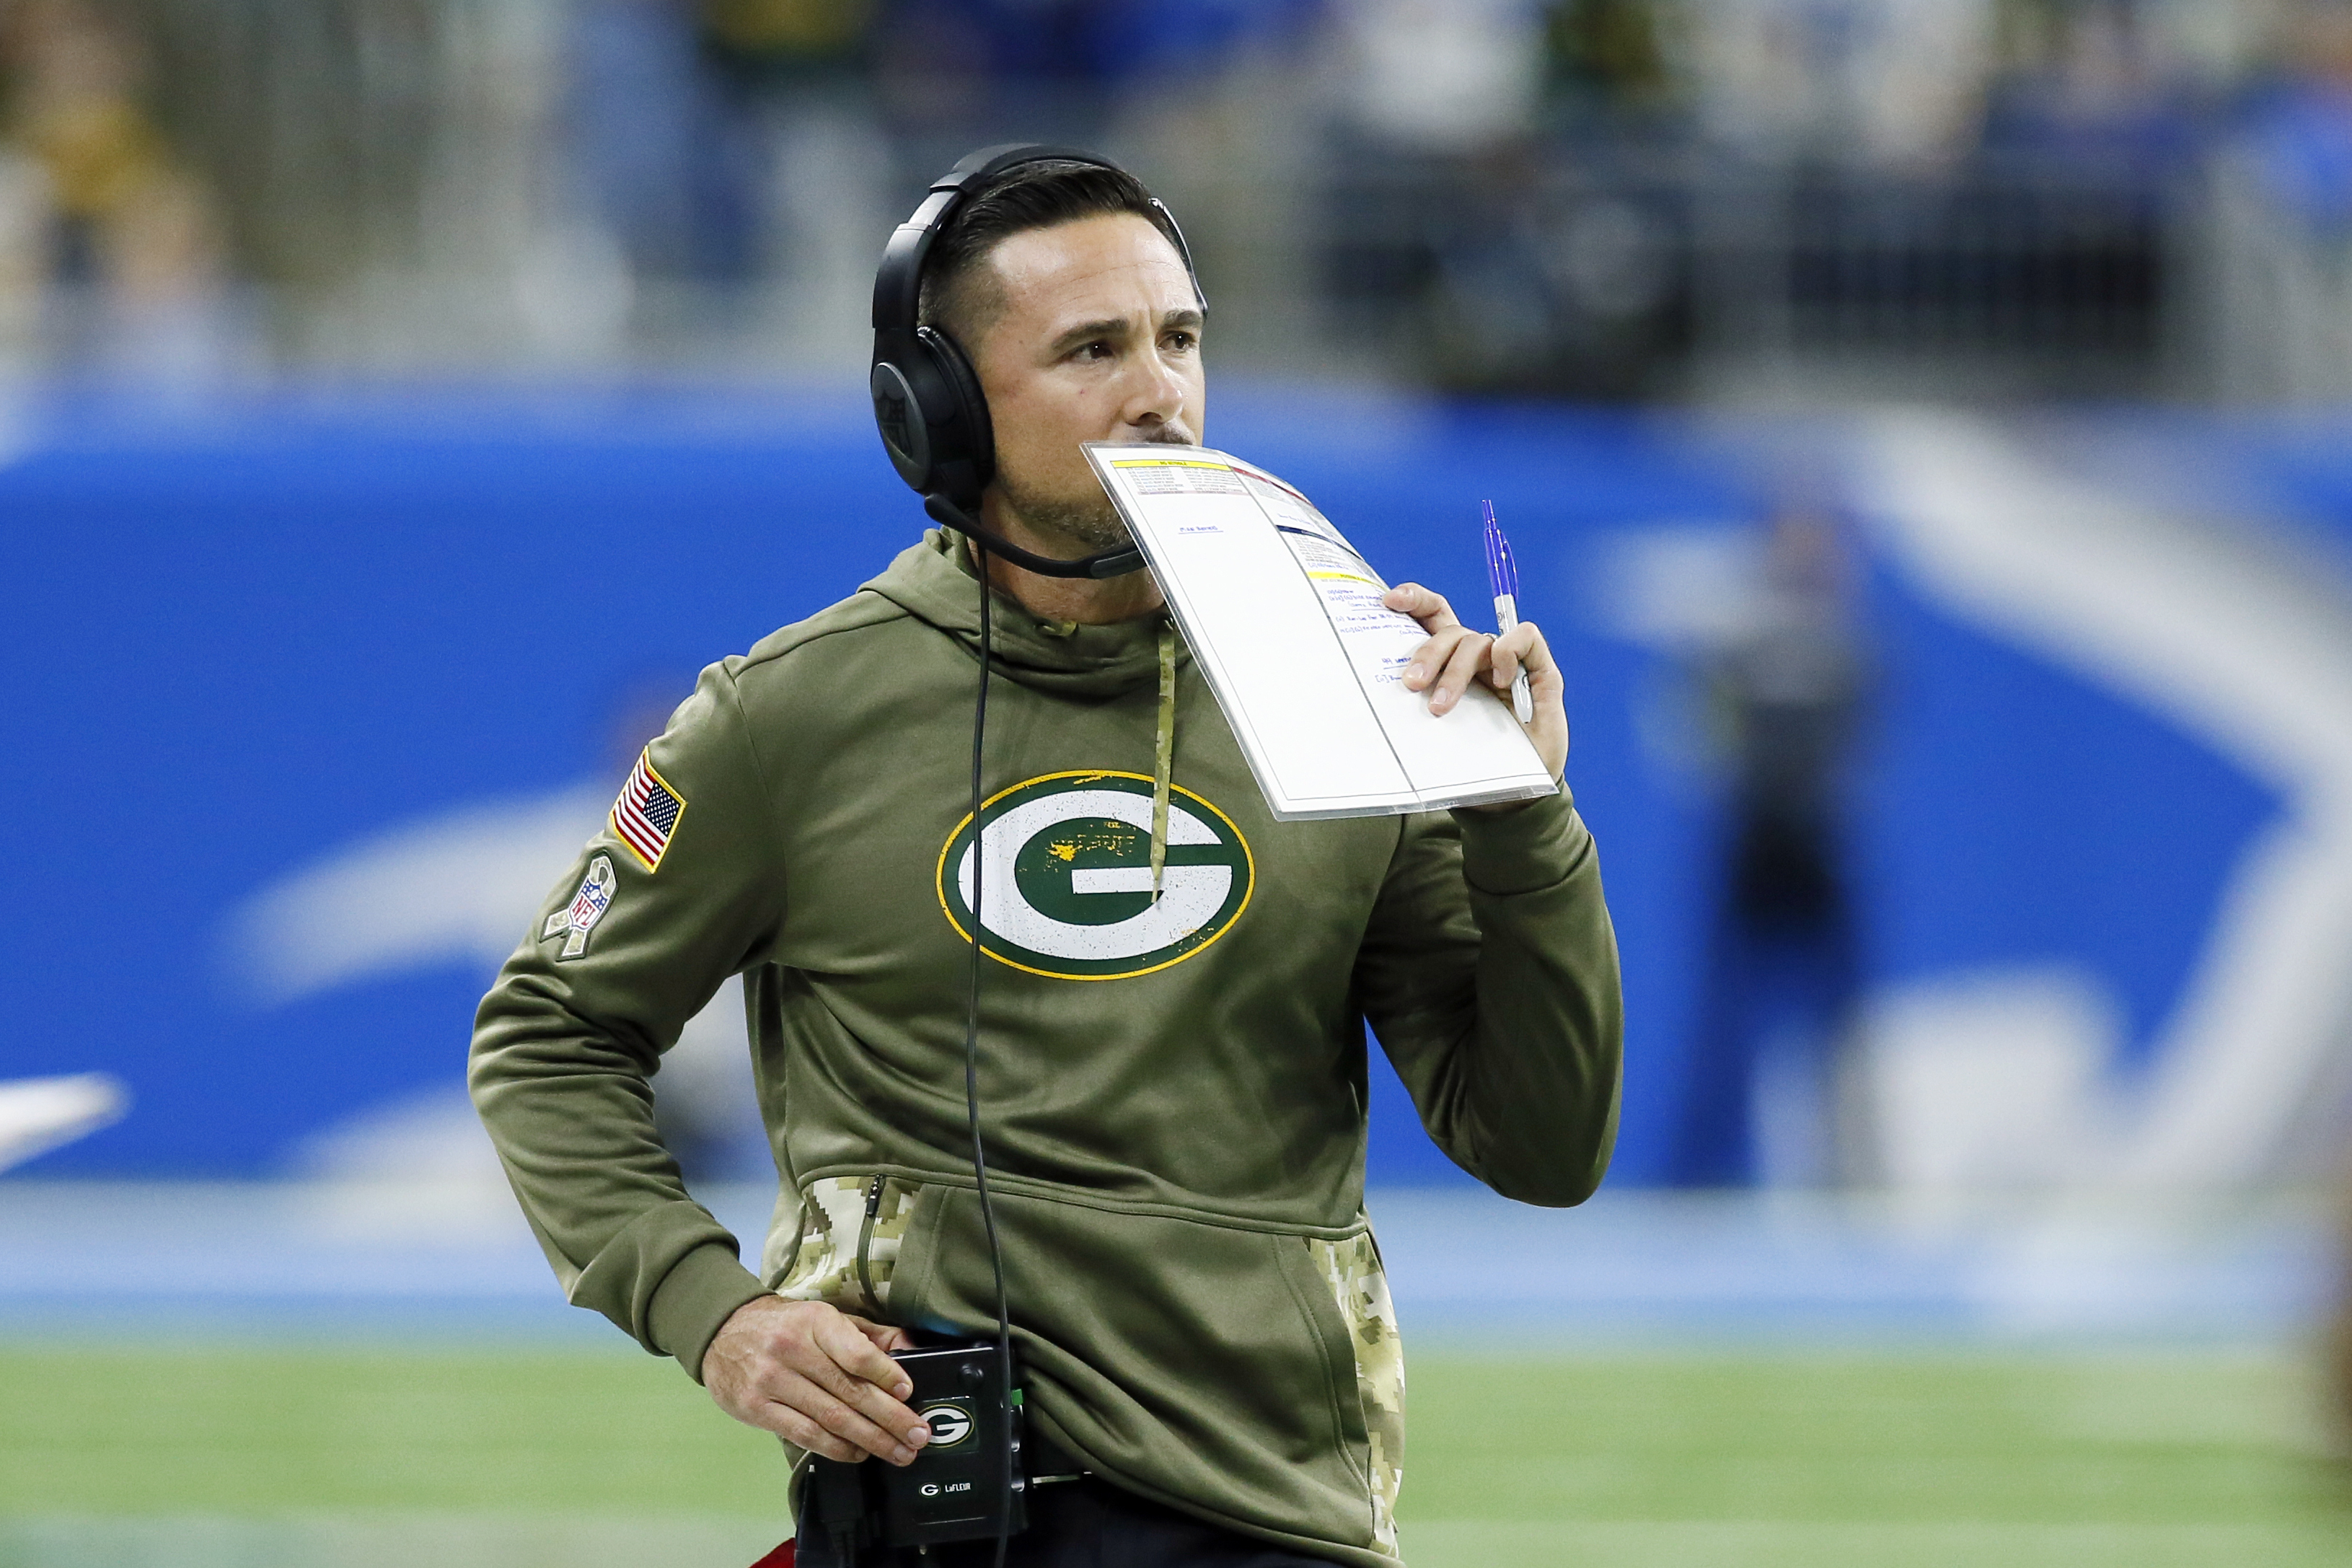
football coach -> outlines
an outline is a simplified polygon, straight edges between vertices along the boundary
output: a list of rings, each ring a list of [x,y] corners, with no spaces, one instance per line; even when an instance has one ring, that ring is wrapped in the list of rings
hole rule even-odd
[[[931,1436],[894,1350],[995,1333],[997,1300],[965,1100],[967,1010],[975,1006],[985,1169],[1033,1448],[1074,1481],[1034,1489],[1008,1561],[1034,1568],[1393,1565],[1405,1420],[1402,1352],[1362,1196],[1369,1023],[1440,1147],[1498,1194],[1534,1205],[1577,1205],[1599,1185],[1614,1138],[1621,1069],[1620,974],[1593,844],[1569,795],[1446,813],[1277,822],[1146,571],[1066,576],[1135,563],[1126,531],[1080,450],[1085,442],[1199,444],[1205,435],[1204,303],[1176,223],[1132,176],[1087,153],[995,148],[959,164],[894,240],[877,289],[877,406],[894,460],[941,521],[849,598],[706,668],[479,1007],[469,1082],[519,1199],[566,1291],[701,1381],[724,1410],[808,1455],[906,1466]],[[684,1186],[652,1118],[653,1077],[683,1025],[738,973],[782,1194],[757,1271]],[[1462,626],[1439,595],[1405,584],[1388,600],[1429,631],[1402,678],[1440,715],[1532,678],[1531,742],[1558,778],[1569,752],[1561,674],[1534,623],[1499,638]],[[967,909],[956,868],[974,851],[1012,872]],[[801,1563],[834,1568],[842,1552],[803,1530]],[[972,1542],[922,1560],[988,1563],[995,1543]],[[974,760],[974,704],[987,667],[985,748]]]

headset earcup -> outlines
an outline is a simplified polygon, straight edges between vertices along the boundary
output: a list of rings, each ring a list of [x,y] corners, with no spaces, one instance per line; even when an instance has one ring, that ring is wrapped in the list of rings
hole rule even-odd
[[[869,374],[869,390],[878,429],[890,461],[902,479],[919,494],[928,494],[933,488],[934,459],[929,425],[919,392],[894,357],[877,357]]]
[[[992,423],[976,372],[956,341],[930,326],[923,326],[916,333],[951,406],[948,419],[931,429],[931,475],[951,495],[976,503],[980,492],[993,477],[995,464]]]

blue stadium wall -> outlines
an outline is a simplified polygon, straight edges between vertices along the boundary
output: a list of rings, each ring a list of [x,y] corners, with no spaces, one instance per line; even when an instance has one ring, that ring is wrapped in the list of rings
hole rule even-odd
[[[285,395],[165,412],[96,398],[30,415],[0,476],[0,530],[12,582],[0,637],[9,812],[0,1079],[104,1069],[126,1081],[134,1107],[123,1121],[26,1166],[27,1176],[251,1176],[280,1172],[302,1138],[370,1108],[457,1078],[483,969],[457,962],[266,1007],[223,975],[223,921],[258,889],[346,843],[437,811],[563,788],[596,773],[614,694],[653,679],[687,692],[697,668],[852,591],[922,526],[854,403],[705,391]],[[1885,675],[1857,816],[1870,973],[1878,980],[2055,960],[2099,973],[2125,1013],[2123,1063],[2159,1037],[2236,856],[2278,807],[2268,789],[2156,715],[1936,608],[1892,573],[1874,568],[1865,592]],[[1482,604],[1475,503],[1491,496],[1520,547],[1528,611],[1548,626],[1570,671],[1575,793],[1600,841],[1625,963],[1630,1062],[1616,1183],[1657,1181],[1685,1085],[1698,959],[1709,919],[1711,823],[1703,795],[1667,776],[1636,731],[1666,668],[1597,615],[1599,563],[1629,530],[1752,522],[1766,501],[1715,437],[1671,416],[1517,407],[1359,405],[1248,390],[1222,400],[1212,436],[1301,484],[1392,577],[1419,576],[1468,606]],[[1385,1074],[1375,1096],[1372,1173],[1390,1182],[1457,1180]],[[2304,438],[2266,470],[2315,519],[2352,515],[2352,468]],[[2177,438],[2261,447],[2260,432],[2182,423]]]

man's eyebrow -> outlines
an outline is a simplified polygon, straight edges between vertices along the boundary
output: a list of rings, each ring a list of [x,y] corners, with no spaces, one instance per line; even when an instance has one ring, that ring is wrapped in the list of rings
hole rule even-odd
[[[1093,339],[1123,337],[1129,331],[1129,322],[1123,318],[1107,318],[1073,326],[1053,340],[1050,352],[1058,354]]]
[[[1161,330],[1178,329],[1197,330],[1204,324],[1204,313],[1197,308],[1186,307],[1169,311],[1161,318]]]

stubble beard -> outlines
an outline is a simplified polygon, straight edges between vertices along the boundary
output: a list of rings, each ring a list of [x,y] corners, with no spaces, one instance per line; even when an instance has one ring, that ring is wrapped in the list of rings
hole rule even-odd
[[[1131,548],[1133,536],[1107,493],[1097,486],[1088,497],[1054,497],[1033,491],[1000,469],[995,480],[1008,510],[1034,531],[1061,536],[1092,552]],[[1188,432],[1163,426],[1167,433],[1155,435],[1139,444],[1192,445],[1195,438]]]
[[[1091,500],[1049,497],[1030,491],[1000,473],[998,484],[1007,509],[1033,531],[1069,540],[1092,552],[1125,548],[1132,543],[1130,532],[1107,494],[1098,490]]]

